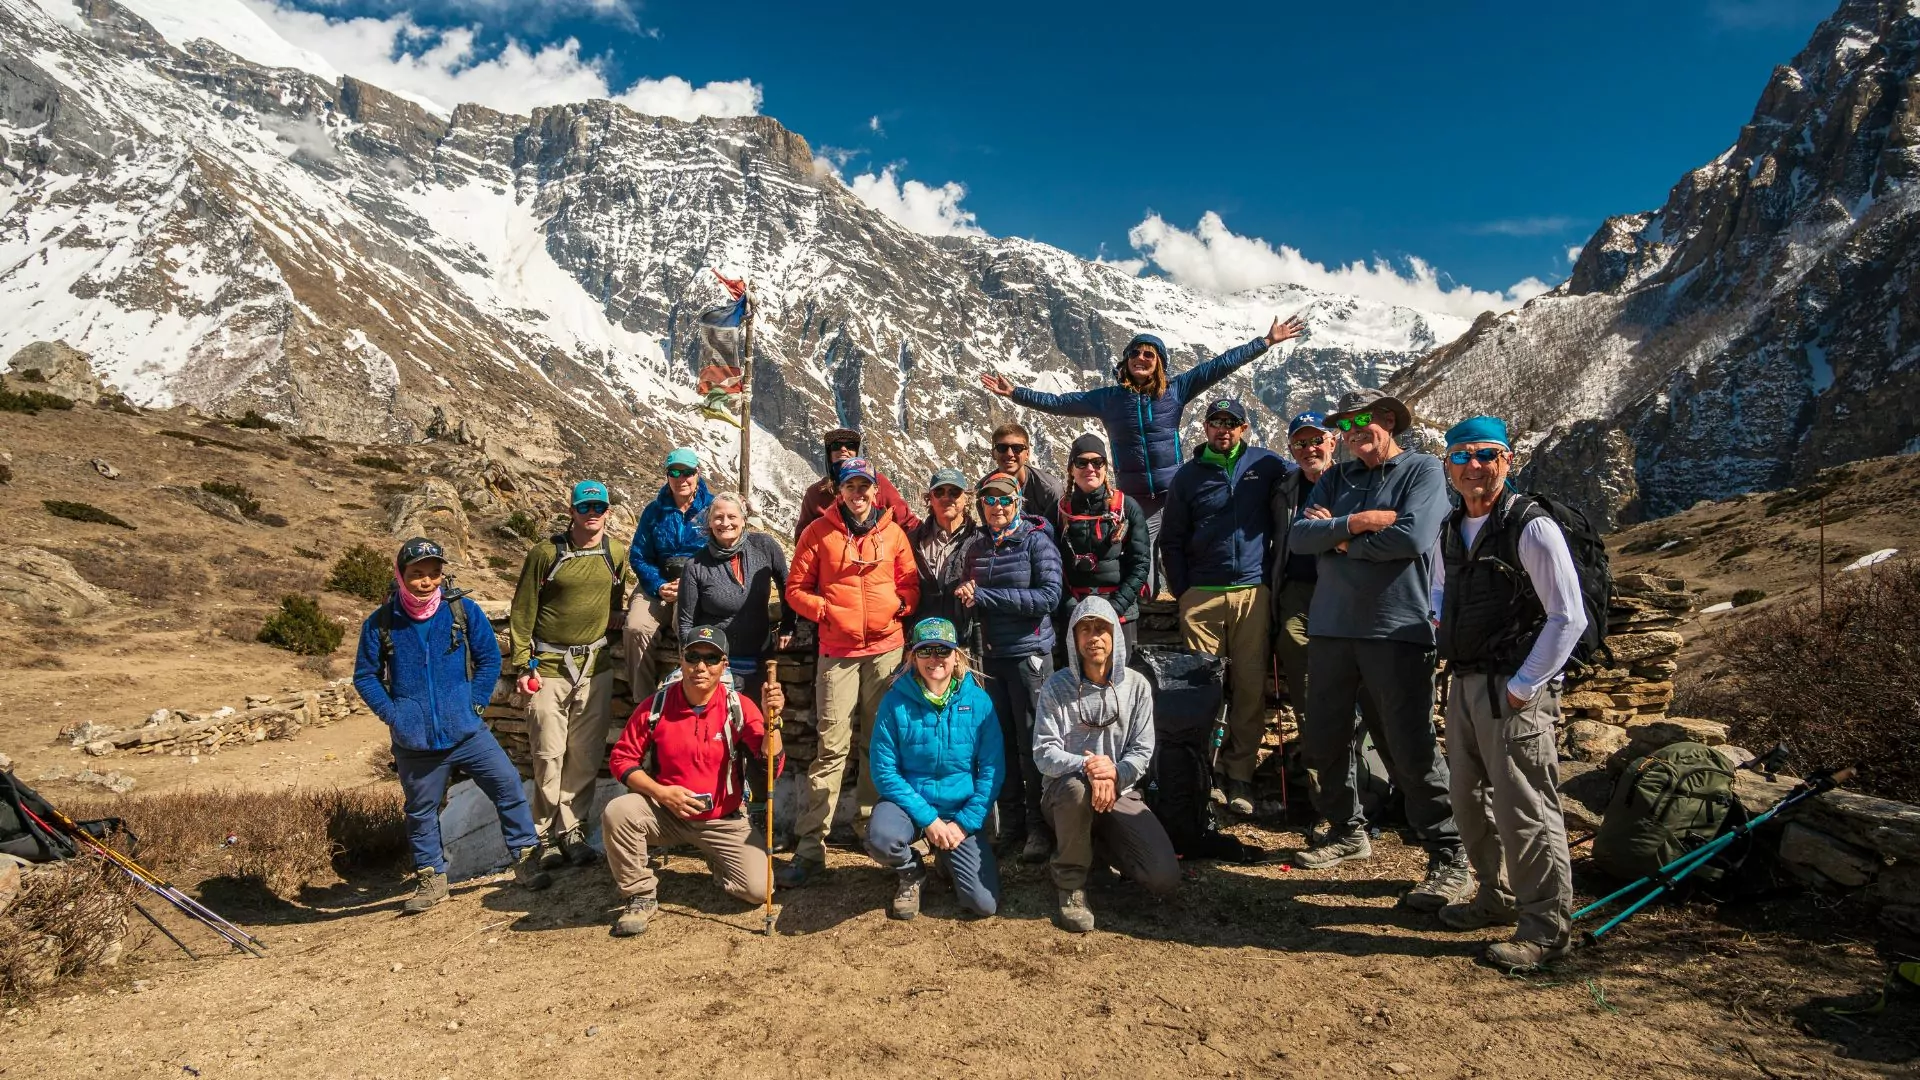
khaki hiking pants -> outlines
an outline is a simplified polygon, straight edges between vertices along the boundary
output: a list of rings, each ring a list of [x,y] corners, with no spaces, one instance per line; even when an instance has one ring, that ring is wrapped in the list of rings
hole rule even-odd
[[[608,758],[607,736],[613,672],[606,669],[575,684],[562,672],[542,674],[540,689],[532,695],[530,707],[533,781],[532,809],[537,833],[544,839],[555,838],[576,828],[587,829],[584,819],[590,810],[595,779]]]
[[[1315,582],[1289,580],[1282,584],[1277,597],[1278,631],[1275,637],[1275,646],[1290,700],[1297,719],[1305,713],[1307,697],[1308,645],[1308,613],[1315,590]]]
[[[864,657],[831,658],[823,655],[818,658],[816,677],[817,756],[807,770],[807,800],[796,824],[796,857],[813,862],[825,861],[824,843],[834,818],[851,748],[853,726],[860,727],[857,791],[859,821],[869,819],[877,799],[867,755],[876,711],[904,652],[897,648],[881,654]]]
[[[1155,897],[1172,894],[1181,879],[1178,857],[1164,828],[1134,789],[1120,795],[1111,809],[1103,814],[1093,810],[1090,786],[1081,775],[1071,774],[1046,780],[1041,805],[1055,836],[1055,848],[1050,860],[1050,873],[1057,889],[1084,889],[1090,867],[1096,857],[1112,865],[1118,873],[1139,883]]]
[[[649,846],[693,845],[702,853],[725,893],[750,904],[765,903],[769,887],[767,852],[750,844],[750,828],[744,813],[711,820],[683,820],[642,795],[631,792],[612,799],[603,812],[602,835],[611,875],[622,897],[656,897],[658,877],[649,864]]]
[[[652,650],[663,626],[675,617],[675,606],[656,598],[648,598],[636,590],[626,614],[622,632],[630,699],[641,704],[656,690],[664,673]]]
[[[1179,599],[1178,609],[1184,644],[1188,650],[1228,658],[1231,701],[1219,767],[1228,779],[1243,782],[1252,780],[1265,730],[1265,688],[1269,651],[1270,592],[1266,585],[1223,591],[1209,591],[1191,587]]]
[[[1572,890],[1568,841],[1557,784],[1557,759],[1554,727],[1560,716],[1560,691],[1549,684],[1517,712],[1506,699],[1507,676],[1457,672],[1452,679],[1447,705],[1447,733],[1452,810],[1459,834],[1480,886],[1474,902],[1487,910],[1519,912],[1515,940],[1552,945],[1566,941],[1570,935]]]

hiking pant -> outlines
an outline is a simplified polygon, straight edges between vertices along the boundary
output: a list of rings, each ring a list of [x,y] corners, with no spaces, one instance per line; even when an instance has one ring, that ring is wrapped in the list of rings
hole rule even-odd
[[[933,849],[934,862],[952,881],[957,898],[962,908],[976,915],[990,916],[996,913],[1001,889],[997,861],[990,846],[976,833],[968,835],[952,852]],[[892,802],[879,801],[874,808],[865,842],[867,852],[885,868],[903,871],[920,863],[920,857],[911,846],[920,832],[905,811]]]
[[[607,741],[612,680],[612,671],[604,670],[575,683],[559,672],[542,676],[540,689],[533,694],[530,708],[534,790],[532,803],[535,826],[542,836],[550,838],[587,826],[583,819],[590,809],[595,780],[610,756]]]
[[[669,624],[675,616],[674,606],[657,598],[648,598],[636,590],[626,614],[622,631],[630,699],[639,704],[656,690],[665,673],[653,653],[653,647],[663,625]]]
[[[859,819],[869,818],[877,798],[867,757],[876,710],[902,657],[902,648],[866,657],[818,657],[816,676],[816,705],[817,755],[807,770],[807,800],[796,824],[796,858],[817,862],[825,861],[825,839],[836,812],[852,741],[852,730],[856,723],[860,729],[857,792]]]
[[[1229,659],[1230,705],[1226,733],[1218,766],[1229,780],[1246,782],[1252,779],[1265,731],[1265,690],[1270,644],[1268,636],[1270,594],[1267,585],[1219,591],[1190,588],[1179,598],[1179,613],[1184,645],[1190,650]]]
[[[510,855],[539,843],[534,823],[518,772],[491,731],[480,729],[449,749],[440,751],[418,751],[393,747],[394,762],[403,793],[409,840],[415,869],[431,868],[443,875],[447,869],[440,827],[440,813],[451,771],[456,767],[468,774],[493,803],[499,815],[503,836]]]
[[[1543,685],[1532,701],[1515,711],[1506,699],[1507,676],[1455,672],[1448,695],[1447,716],[1452,803],[1462,842],[1480,885],[1475,902],[1487,910],[1517,910],[1520,919],[1514,940],[1553,945],[1565,942],[1571,933],[1572,886],[1568,842],[1557,785],[1556,723],[1560,716],[1560,690]]]
[[[1297,722],[1306,710],[1308,675],[1308,612],[1317,583],[1309,581],[1288,580],[1282,583],[1275,599],[1275,612],[1278,622],[1274,645]]]
[[[1166,498],[1163,494],[1137,498],[1130,495],[1126,497],[1138,503],[1146,516],[1149,544],[1149,572],[1147,586],[1147,600],[1157,599],[1165,581],[1165,577],[1160,553],[1159,538]]]
[[[1034,758],[1034,730],[1035,708],[1040,690],[1053,671],[1052,656],[1037,655],[1022,657],[994,657],[983,661],[984,686],[994,707],[1002,733],[1007,765],[1005,779],[998,799],[999,827],[997,840],[1027,836],[1031,831],[1047,829],[1041,807],[1042,778]]]
[[[684,820],[639,793],[629,792],[610,801],[603,814],[602,834],[611,875],[622,897],[656,897],[658,878],[648,861],[650,843],[661,846],[692,845],[702,853],[723,891],[751,905],[766,902],[769,886],[767,851],[750,844],[750,827],[743,813],[710,820]]]
[[[1460,843],[1450,801],[1448,763],[1440,752],[1432,716],[1435,653],[1423,643],[1314,636],[1309,647],[1308,703],[1300,734],[1304,763],[1317,774],[1313,805],[1337,833],[1361,829],[1365,824],[1353,778],[1354,716],[1364,693],[1374,706],[1365,721],[1389,768],[1390,776],[1403,793],[1408,821],[1430,851],[1458,854]]]
[[[1136,791],[1123,792],[1109,811],[1099,814],[1093,809],[1090,784],[1077,773],[1047,779],[1043,804],[1056,840],[1049,865],[1055,887],[1070,890],[1084,889],[1089,870],[1096,855],[1126,877],[1135,880],[1156,897],[1172,893],[1181,879],[1178,859],[1167,833]]]

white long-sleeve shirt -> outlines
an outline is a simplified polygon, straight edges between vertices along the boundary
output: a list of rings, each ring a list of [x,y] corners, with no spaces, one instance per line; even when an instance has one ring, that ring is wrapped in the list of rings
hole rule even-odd
[[[1577,573],[1563,533],[1552,519],[1542,516],[1529,521],[1519,536],[1518,556],[1546,613],[1546,621],[1518,672],[1508,682],[1508,692],[1523,701],[1532,701],[1540,687],[1559,675],[1588,624]],[[1435,557],[1432,576],[1431,605],[1436,622],[1442,617],[1445,582],[1445,560]],[[1469,553],[1491,515],[1464,518],[1461,525],[1462,539]]]

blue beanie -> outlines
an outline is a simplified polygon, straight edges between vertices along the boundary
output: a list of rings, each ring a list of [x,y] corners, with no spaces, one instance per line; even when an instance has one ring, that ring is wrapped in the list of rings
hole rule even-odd
[[[1499,418],[1486,415],[1480,415],[1463,420],[1448,430],[1445,436],[1446,446],[1453,447],[1468,443],[1496,443],[1511,450],[1508,428],[1505,422]]]

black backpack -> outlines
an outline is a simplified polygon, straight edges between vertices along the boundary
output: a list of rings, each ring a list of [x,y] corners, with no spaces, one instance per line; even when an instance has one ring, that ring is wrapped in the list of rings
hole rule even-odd
[[[77,843],[55,826],[56,812],[46,800],[9,771],[0,770],[0,852],[36,863],[62,861],[74,857],[79,851]],[[103,841],[117,832],[126,833],[131,843],[138,843],[117,817],[73,823],[92,836]]]
[[[1519,494],[1509,511],[1511,526],[1505,530],[1507,543],[1514,549],[1502,557],[1513,567],[1520,566],[1517,550],[1520,532],[1531,517],[1542,513],[1558,525],[1565,538],[1578,578],[1587,624],[1564,669],[1577,672],[1593,667],[1596,656],[1612,664],[1612,655],[1605,641],[1613,591],[1609,554],[1604,541],[1585,513],[1579,508],[1546,495],[1532,492]],[[1519,582],[1531,593],[1531,579],[1521,573]]]
[[[1239,840],[1216,830],[1210,797],[1213,784],[1213,761],[1224,732],[1227,660],[1219,657],[1166,646],[1142,646],[1129,659],[1129,665],[1147,678],[1153,694],[1155,751],[1147,773],[1143,799],[1164,828],[1177,854],[1186,859],[1246,859],[1249,851]]]

